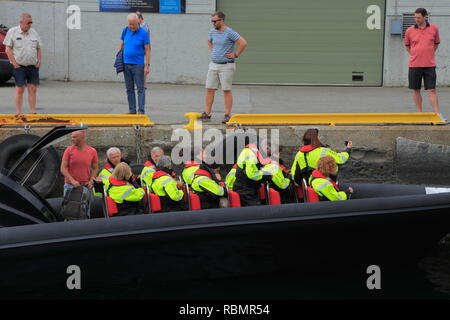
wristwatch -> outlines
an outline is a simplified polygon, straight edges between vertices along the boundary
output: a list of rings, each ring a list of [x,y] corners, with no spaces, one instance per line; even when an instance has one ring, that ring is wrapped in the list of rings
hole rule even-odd
[[[234,54],[235,58],[238,58],[238,56],[235,52]]]

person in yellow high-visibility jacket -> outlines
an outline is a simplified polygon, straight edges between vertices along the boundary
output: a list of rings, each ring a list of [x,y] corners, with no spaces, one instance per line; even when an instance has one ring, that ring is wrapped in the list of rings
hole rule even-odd
[[[156,171],[157,162],[160,157],[164,155],[164,150],[159,147],[156,146],[151,149],[150,154],[147,161],[144,164],[144,166],[139,177],[140,177],[141,183],[144,189],[146,187],[150,188],[153,179],[153,175]]]
[[[185,162],[183,171],[182,172],[181,176],[186,185],[191,186],[192,183],[195,175],[195,172],[198,170],[205,159],[205,155],[204,150],[202,147],[198,153],[199,154],[195,154],[195,151],[192,152],[190,161]]]
[[[325,156],[331,156],[335,161],[339,165],[345,164],[349,159],[352,148],[352,141],[348,141],[345,151],[338,153],[327,147],[320,141],[319,130],[317,129],[308,129],[305,133],[302,139],[304,146],[300,148],[294,159],[291,170],[292,177],[298,185],[302,185],[302,179],[305,179],[308,184],[310,174],[317,166],[319,159]]]
[[[321,201],[332,201],[345,200],[349,199],[350,194],[353,192],[353,188],[349,187],[348,191],[342,191],[334,180],[330,178],[330,175],[336,174],[337,169],[337,165],[333,157],[329,156],[325,156],[320,159],[317,164],[317,169],[313,171],[309,179],[309,184],[314,190],[318,194]]]
[[[236,180],[236,176],[237,166],[235,163],[232,168],[227,175],[225,179],[225,183],[228,189],[229,190],[233,190],[233,187]]]
[[[151,185],[152,192],[159,196],[161,203],[162,208],[162,212],[175,211],[186,210],[186,205],[182,202],[184,195],[184,191],[179,189],[180,185],[174,178],[173,175],[171,158],[168,156],[161,156],[158,161],[158,165],[156,171],[153,175],[153,181]]]
[[[220,208],[220,198],[226,196],[226,192],[225,189],[220,182],[221,178],[218,172],[220,168],[216,165],[213,165],[212,168],[205,164],[201,164],[198,170],[195,172],[192,184],[191,186],[194,193],[198,194],[201,202],[201,209],[216,208]]]
[[[271,177],[265,175],[261,168],[272,161],[266,157],[270,156],[270,146],[266,143],[262,145],[262,151],[264,151],[264,157],[262,154],[256,145],[252,144],[248,144],[241,152],[237,159],[236,178],[233,187],[233,191],[236,191],[240,196],[242,206],[250,206],[259,205],[258,194],[258,190],[265,181]]]
[[[94,196],[102,197],[103,193],[103,186],[107,184],[109,178],[117,165],[122,162],[127,162],[122,160],[122,157],[120,149],[115,147],[112,147],[107,150],[106,155],[106,162],[103,168],[98,175],[94,180],[94,185],[93,192]]]
[[[118,209],[116,216],[140,214],[145,212],[144,210],[142,201],[145,194],[144,190],[135,183],[135,185],[129,182],[129,181],[132,176],[132,172],[129,166],[126,163],[122,162],[117,165],[112,174],[109,178],[106,186],[107,195],[112,198],[117,205]]]

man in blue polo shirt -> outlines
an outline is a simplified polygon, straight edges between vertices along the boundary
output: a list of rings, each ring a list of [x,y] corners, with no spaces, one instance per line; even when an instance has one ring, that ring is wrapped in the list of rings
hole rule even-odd
[[[123,28],[121,39],[122,40],[120,49],[123,50],[124,66],[124,76],[129,107],[129,111],[128,114],[136,114],[136,107],[135,86],[137,87],[138,95],[138,114],[145,114],[145,78],[150,71],[150,42],[148,32],[142,28],[140,28],[138,16],[133,13],[128,16],[128,27]]]

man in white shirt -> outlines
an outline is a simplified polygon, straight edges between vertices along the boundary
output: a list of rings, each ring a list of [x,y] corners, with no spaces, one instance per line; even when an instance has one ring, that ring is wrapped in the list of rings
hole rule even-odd
[[[41,49],[42,42],[37,32],[31,28],[33,20],[29,13],[22,13],[20,16],[19,26],[9,29],[3,43],[6,48],[6,53],[10,62],[14,67],[14,73],[16,88],[15,100],[16,106],[16,114],[21,114],[23,95],[26,86],[28,90],[28,100],[30,108],[30,113],[36,114],[36,91],[39,84],[39,69],[41,65],[42,55]]]

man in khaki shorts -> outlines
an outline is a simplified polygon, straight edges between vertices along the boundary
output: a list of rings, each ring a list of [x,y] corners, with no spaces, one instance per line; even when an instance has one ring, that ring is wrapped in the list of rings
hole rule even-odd
[[[230,118],[233,101],[232,88],[233,77],[236,69],[235,60],[240,56],[247,46],[246,40],[231,28],[225,25],[225,14],[219,11],[212,14],[212,21],[214,28],[209,32],[208,46],[211,51],[211,59],[212,61],[209,65],[209,69],[207,74],[206,85],[205,110],[200,118],[203,120],[210,120],[216,90],[219,89],[219,83],[224,93],[224,98],[226,111],[222,123],[226,123]],[[234,44],[238,43],[238,49],[234,53]]]
[[[21,114],[22,110],[23,96],[26,87],[28,91],[28,100],[31,114],[36,114],[36,93],[39,82],[39,69],[41,65],[42,57],[42,42],[37,32],[31,27],[33,20],[29,13],[22,13],[20,17],[19,26],[9,29],[3,43],[6,48],[6,53],[10,62],[14,67],[14,73],[16,89],[15,99],[16,109],[16,114]]]

